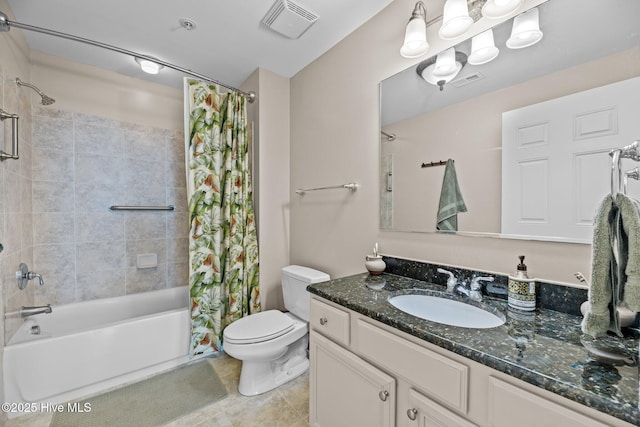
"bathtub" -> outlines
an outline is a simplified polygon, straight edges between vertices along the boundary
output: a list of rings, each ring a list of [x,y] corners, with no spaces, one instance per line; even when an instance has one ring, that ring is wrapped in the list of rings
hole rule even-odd
[[[89,395],[174,367],[187,362],[190,337],[190,318],[188,308],[188,286],[181,286],[169,289],[58,306],[53,306],[52,314],[41,314],[28,318],[4,348],[3,362],[4,378],[4,401],[11,404],[35,403],[26,407],[36,408],[48,403],[57,404]],[[10,418],[21,414],[17,410],[8,414]],[[39,327],[39,334],[31,333],[35,327]],[[19,409],[26,405],[14,405]]]

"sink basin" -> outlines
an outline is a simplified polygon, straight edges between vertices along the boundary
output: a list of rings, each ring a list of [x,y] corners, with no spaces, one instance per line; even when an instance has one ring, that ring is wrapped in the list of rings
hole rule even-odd
[[[431,295],[410,294],[390,297],[388,301],[395,307],[404,312],[423,319],[447,325],[468,328],[477,328],[481,329],[492,328],[499,326],[505,323],[504,319],[495,314],[478,307],[459,301]]]

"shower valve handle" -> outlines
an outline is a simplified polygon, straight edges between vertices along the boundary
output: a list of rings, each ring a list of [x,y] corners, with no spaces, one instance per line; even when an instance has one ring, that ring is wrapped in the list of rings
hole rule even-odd
[[[27,286],[29,280],[37,278],[39,281],[40,286],[44,286],[44,280],[41,274],[29,271],[28,266],[24,263],[20,263],[20,264],[16,273],[16,278],[18,285],[19,289],[22,290]]]

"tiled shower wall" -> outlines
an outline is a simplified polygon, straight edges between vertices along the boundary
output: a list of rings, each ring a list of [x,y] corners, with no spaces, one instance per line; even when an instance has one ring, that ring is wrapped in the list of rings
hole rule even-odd
[[[0,306],[0,343],[3,347],[5,341],[19,326],[23,321],[10,315],[20,307],[34,304],[34,289],[30,286],[22,291],[18,289],[15,276],[19,264],[23,262],[31,267],[33,263],[32,204],[31,194],[32,186],[31,111],[29,93],[15,84],[15,75],[9,75],[0,63],[0,107],[9,113],[18,115],[19,139],[19,160],[9,159],[0,162],[0,242],[5,248],[0,254],[0,295],[3,302]],[[0,122],[0,150],[11,153],[11,119]],[[4,314],[9,314],[8,318],[4,318]]]
[[[44,275],[45,285],[36,289],[35,304],[60,304],[136,293],[184,285],[188,283],[188,224],[183,131],[158,129],[80,113],[39,106],[33,108],[33,270]],[[174,205],[176,211],[110,211],[110,205]],[[137,256],[154,253],[157,257],[157,267],[137,268]]]

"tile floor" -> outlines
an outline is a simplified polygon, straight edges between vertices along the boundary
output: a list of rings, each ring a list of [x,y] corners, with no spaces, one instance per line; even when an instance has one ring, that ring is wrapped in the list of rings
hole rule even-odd
[[[223,399],[192,413],[186,415],[166,425],[166,427],[251,427],[255,426],[266,427],[309,427],[308,405],[309,397],[308,377],[307,373],[276,389],[258,396],[246,397],[241,395],[237,392],[241,362],[223,354],[214,360],[214,366],[220,378],[227,388],[228,396]],[[49,412],[18,417],[5,423],[6,427],[49,427],[52,416]]]

